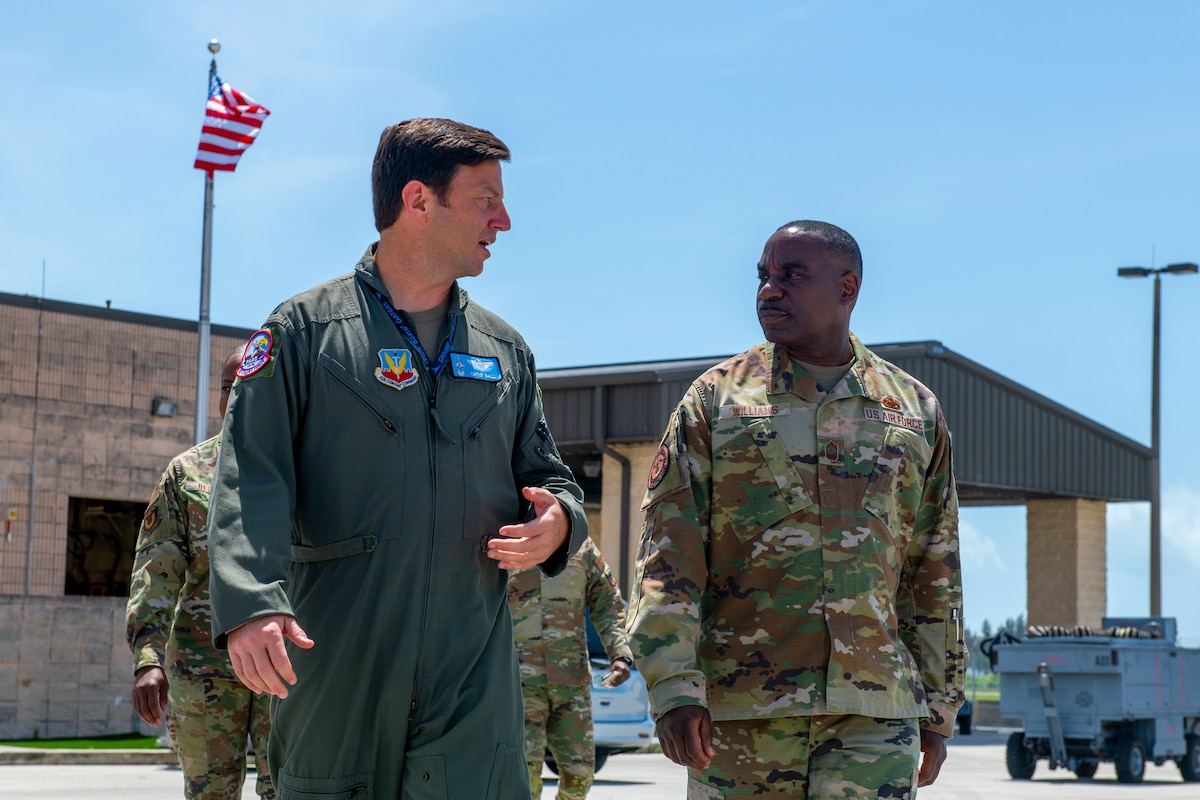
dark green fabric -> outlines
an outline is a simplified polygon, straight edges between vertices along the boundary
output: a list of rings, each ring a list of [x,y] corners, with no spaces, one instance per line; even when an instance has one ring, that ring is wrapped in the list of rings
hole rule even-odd
[[[558,572],[587,535],[581,492],[560,458],[542,415],[533,356],[517,332],[454,287],[449,312],[459,318],[451,351],[498,359],[503,377],[496,382],[458,378],[448,368],[436,380],[411,358],[420,380],[399,390],[376,379],[380,349],[415,349],[402,336],[373,293],[385,290],[369,251],[354,272],[285,301],[266,321],[273,340],[270,367],[239,381],[232,392],[212,500],[210,541],[214,630],[219,647],[232,629],[256,617],[292,613],[316,644],[311,650],[288,649],[300,680],[274,708],[269,760],[281,800],[317,790],[346,791],[363,784],[373,797],[442,798],[529,798],[524,761],[521,692],[505,591],[507,574],[486,556],[486,542],[503,525],[519,522],[530,513],[519,493],[526,484],[553,491],[572,521],[571,538],[544,567],[549,575]]]

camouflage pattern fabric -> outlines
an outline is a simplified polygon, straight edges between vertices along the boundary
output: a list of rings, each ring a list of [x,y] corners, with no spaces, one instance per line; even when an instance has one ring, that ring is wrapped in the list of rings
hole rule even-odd
[[[850,338],[855,357],[851,370],[827,393],[779,347],[767,342],[712,368],[694,382],[671,418],[650,474],[644,507],[646,519],[629,618],[630,646],[648,683],[655,716],[683,705],[706,705],[715,720],[846,714],[893,719],[922,718],[922,726],[950,737],[963,696],[966,649],[963,643],[956,490],[951,468],[950,435],[935,396],[920,383]]]
[[[134,672],[150,665],[164,668],[168,683],[168,730],[183,770],[188,798],[239,798],[244,777],[247,737],[252,741],[255,752],[261,755],[256,789],[261,797],[274,797],[265,760],[269,727],[269,696],[256,697],[237,679],[227,652],[213,647],[209,593],[208,516],[210,489],[220,444],[218,435],[173,458],[153,493],[138,537],[127,610],[127,639],[134,654]]]
[[[260,797],[274,800],[276,794],[267,771],[266,753],[269,728],[270,695],[257,696],[237,680],[232,681],[209,678],[193,678],[175,675],[169,682],[168,731],[184,774],[185,796],[189,800],[221,800],[241,798],[245,776],[248,739],[254,751],[257,775],[256,792]]]
[[[770,797],[800,800],[807,798],[832,798],[914,800],[920,753],[919,720],[874,719],[856,716],[768,718],[714,722],[713,731],[714,758],[707,770],[688,769],[688,800],[716,800],[721,798]]]
[[[220,444],[218,435],[173,458],[152,494],[137,541],[127,612],[127,639],[134,653],[134,671],[151,665],[164,667],[169,674],[237,680],[227,653],[213,647],[209,593],[208,514],[211,484]]]
[[[585,608],[611,660],[620,656],[632,658],[624,630],[625,609],[614,575],[590,536],[557,576],[550,578],[536,568],[515,572],[509,578],[508,597],[519,660],[525,716],[526,755],[534,800],[541,797],[541,771],[547,745],[553,755],[559,772],[558,800],[575,800],[586,796],[594,775],[593,723],[590,692],[592,677],[587,651]]]
[[[610,659],[620,656],[632,658],[625,632],[625,609],[614,575],[590,536],[569,560],[563,571],[553,578],[546,577],[537,567],[513,573],[509,578],[508,601],[513,620],[514,636],[521,667],[522,684],[546,683],[582,687],[590,686],[592,678],[587,652],[585,613],[586,609]]]
[[[592,784],[594,773],[594,737],[590,693],[575,686],[542,685],[522,687],[526,725],[526,755],[533,800],[542,798],[542,767],[547,747],[553,753],[559,776],[557,800],[583,800]]]

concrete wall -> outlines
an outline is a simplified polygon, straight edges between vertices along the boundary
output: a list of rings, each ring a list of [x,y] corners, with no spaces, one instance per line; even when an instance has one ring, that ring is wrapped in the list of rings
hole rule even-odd
[[[65,596],[70,498],[145,504],[168,461],[194,443],[197,337],[195,323],[0,294],[0,518],[7,522],[9,508],[18,516],[0,535],[0,738],[87,736],[138,730],[132,706],[132,658],[124,639],[124,596]],[[218,399],[220,365],[249,332],[214,326],[210,342],[207,436],[219,430]],[[152,399],[161,397],[178,403],[175,417],[152,416]],[[36,476],[32,531],[30,536],[30,468],[24,458],[34,462]],[[112,564],[113,554],[104,552],[98,560]]]
[[[635,444],[612,444],[611,448],[630,461],[629,521],[628,529],[621,531],[621,464],[607,453],[603,456],[601,519],[602,539],[593,535],[613,571],[624,596],[628,599],[630,583],[635,570],[637,553],[640,545],[644,518],[641,507],[645,495],[647,478],[658,443],[639,443]],[[623,564],[620,557],[622,537],[628,541],[628,558]]]
[[[124,639],[125,598],[97,597],[32,597],[0,596],[0,739],[53,738],[127,733],[140,728],[132,705],[133,659]]]
[[[0,509],[6,521],[8,508],[18,513],[10,532],[0,537],[0,595],[25,594],[26,579],[30,578],[32,595],[55,596],[64,593],[69,497],[146,502],[167,461],[194,443],[197,336],[195,330],[153,323],[157,318],[93,309],[88,313],[70,313],[61,302],[53,305],[56,310],[0,302],[0,457]],[[218,402],[220,364],[245,337],[214,334],[211,338],[207,434],[219,430]],[[29,549],[29,465],[16,459],[33,459],[36,471],[31,560],[27,556]],[[175,417],[151,416],[151,402],[156,396],[179,403]]]

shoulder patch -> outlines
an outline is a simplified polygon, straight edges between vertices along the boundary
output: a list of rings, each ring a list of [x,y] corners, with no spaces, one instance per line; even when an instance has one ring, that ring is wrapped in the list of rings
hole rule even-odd
[[[272,375],[275,356],[273,352],[275,343],[274,338],[269,330],[261,329],[252,334],[245,347],[241,361],[235,373],[238,378],[245,379],[261,373],[265,376]],[[272,369],[265,369],[270,365]]]
[[[658,450],[652,464],[649,475],[647,487],[650,490],[656,489],[662,482],[670,465],[670,453],[666,444],[662,444]]]
[[[152,504],[147,509],[144,516],[142,527],[143,533],[151,533],[156,529],[160,521],[158,513],[157,506]]]

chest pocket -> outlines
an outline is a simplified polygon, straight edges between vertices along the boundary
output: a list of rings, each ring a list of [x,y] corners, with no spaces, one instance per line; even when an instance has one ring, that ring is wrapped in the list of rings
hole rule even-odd
[[[904,551],[910,542],[921,500],[923,477],[930,458],[930,448],[924,437],[904,428],[889,426],[884,435],[862,498],[862,507],[882,522],[892,537],[896,546]]]
[[[462,433],[465,439],[469,442],[476,440],[484,430],[488,422],[495,414],[499,410],[505,407],[505,401],[508,399],[515,380],[512,371],[507,371],[498,383],[492,384],[474,381],[488,387],[494,387],[494,391],[490,392],[462,426]]]
[[[755,419],[746,423],[743,418],[735,423],[740,426],[725,437],[714,436],[714,448],[712,464],[712,522],[715,534],[732,531],[743,544],[760,536],[763,530],[814,505],[784,444],[769,419]]]

